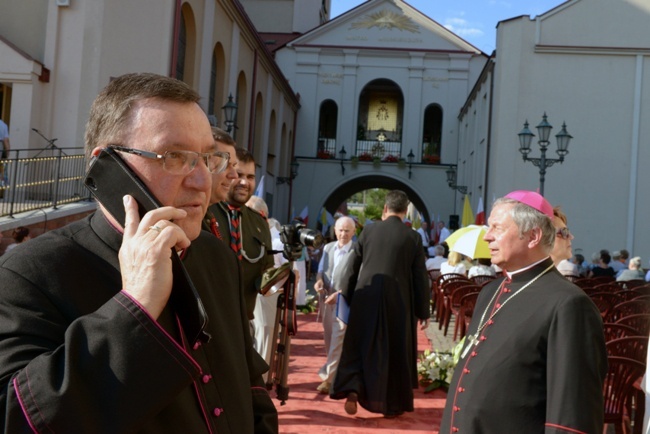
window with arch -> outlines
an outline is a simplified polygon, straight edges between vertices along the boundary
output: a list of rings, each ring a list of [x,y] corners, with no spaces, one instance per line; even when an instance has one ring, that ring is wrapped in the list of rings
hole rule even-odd
[[[422,162],[429,164],[440,164],[442,127],[443,112],[441,107],[437,104],[431,104],[426,107],[424,114],[422,140],[423,140],[422,149]]]
[[[176,63],[176,78],[182,81],[184,78],[184,73],[185,57],[187,42],[187,33],[186,29],[185,20],[183,15],[181,12],[180,24],[179,28],[178,41],[178,45]]]
[[[208,115],[214,115],[215,111],[215,95],[216,79],[217,75],[216,71],[217,65],[216,58],[213,53],[212,60],[210,78],[210,89],[208,97]]]
[[[185,2],[181,9],[179,28],[177,39],[176,66],[175,70],[176,78],[183,81],[193,87],[195,67],[194,67],[196,59],[195,55],[196,49],[196,32],[197,32],[193,10],[189,4]]]
[[[245,73],[241,71],[238,76],[236,92],[235,98],[235,102],[237,105],[236,119],[234,127],[232,131],[231,136],[243,146],[246,141],[247,124],[246,120],[246,116],[248,112],[248,89],[247,91],[248,86]],[[242,134],[238,134],[240,130]]]
[[[277,123],[276,114],[275,110],[272,110],[270,116],[269,124],[268,143],[267,157],[266,164],[267,172],[272,175],[276,174],[275,167],[275,157],[277,153],[277,142],[276,138],[277,130]]]
[[[338,112],[338,106],[333,100],[329,99],[322,102],[320,109],[319,119],[317,158],[327,159],[334,158],[336,154],[336,143]]]
[[[210,79],[210,87],[208,103],[208,115],[219,119],[223,117],[222,107],[228,101],[224,94],[225,62],[225,56],[223,48],[221,44],[217,43],[213,51],[212,60]]]
[[[402,147],[402,131],[404,107],[404,99],[402,91],[398,84],[388,79],[375,79],[366,84],[359,95],[359,101],[357,135],[355,154],[360,160],[381,159],[388,161],[396,161],[400,158],[404,158]]]

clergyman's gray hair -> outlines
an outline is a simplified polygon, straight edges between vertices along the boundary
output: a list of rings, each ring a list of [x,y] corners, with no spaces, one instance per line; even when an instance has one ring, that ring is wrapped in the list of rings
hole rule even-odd
[[[549,251],[553,248],[556,236],[556,230],[551,219],[546,215],[530,206],[516,200],[509,198],[503,197],[498,199],[494,202],[493,206],[510,204],[514,205],[509,212],[518,229],[520,238],[523,238],[525,233],[535,228],[540,228],[542,232],[541,244]]]

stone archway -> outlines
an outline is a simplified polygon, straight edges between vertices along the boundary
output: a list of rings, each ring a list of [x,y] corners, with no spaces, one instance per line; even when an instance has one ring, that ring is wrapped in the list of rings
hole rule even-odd
[[[422,212],[424,218],[427,222],[431,220],[424,202],[416,192],[407,184],[396,179],[380,175],[370,175],[351,180],[339,186],[326,200],[323,206],[327,211],[333,214],[342,202],[354,194],[361,191],[376,188],[391,190],[401,190],[405,192],[415,207]]]

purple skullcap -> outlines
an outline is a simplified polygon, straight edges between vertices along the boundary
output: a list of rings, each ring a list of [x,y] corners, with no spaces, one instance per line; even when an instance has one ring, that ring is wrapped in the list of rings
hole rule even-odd
[[[539,211],[547,216],[548,216],[552,221],[554,217],[553,208],[547,200],[542,196],[538,193],[531,191],[521,190],[510,192],[506,197],[527,205]]]

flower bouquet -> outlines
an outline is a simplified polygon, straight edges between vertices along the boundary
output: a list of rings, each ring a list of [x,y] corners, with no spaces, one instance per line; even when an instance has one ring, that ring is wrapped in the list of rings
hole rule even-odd
[[[417,369],[420,385],[425,386],[425,393],[428,393],[439,388],[448,389],[455,367],[458,362],[460,354],[464,341],[464,338],[454,347],[452,351],[435,351],[425,350],[419,357],[417,365]]]
[[[305,314],[308,314],[316,311],[318,307],[318,299],[314,295],[311,295],[307,296],[305,301],[306,301],[305,305],[297,305],[296,308],[300,311]]]
[[[389,154],[385,156],[382,161],[387,162],[398,162],[399,158],[397,156],[390,154]]]
[[[440,156],[438,155],[423,155],[422,158],[422,163],[429,164],[440,164]]]
[[[365,152],[360,154],[359,153],[358,160],[361,161],[372,161],[373,159],[373,155],[367,152]]]

